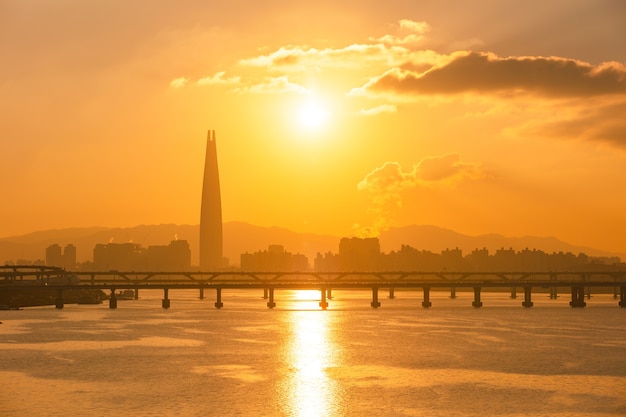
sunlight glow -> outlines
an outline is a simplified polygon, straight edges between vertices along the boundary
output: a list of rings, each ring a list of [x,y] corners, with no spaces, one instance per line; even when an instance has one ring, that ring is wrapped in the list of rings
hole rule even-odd
[[[298,114],[299,120],[301,125],[307,128],[317,128],[322,126],[326,123],[329,118],[330,114],[326,109],[319,104],[315,102],[310,102],[301,107]]]

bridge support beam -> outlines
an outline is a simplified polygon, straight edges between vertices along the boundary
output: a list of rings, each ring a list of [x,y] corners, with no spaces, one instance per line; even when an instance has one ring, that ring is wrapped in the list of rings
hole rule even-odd
[[[64,304],[63,299],[62,289],[57,289],[57,294],[55,304],[56,309],[62,309],[64,308]]]
[[[321,299],[319,303],[319,306],[324,310],[326,310],[328,306],[328,303],[326,299],[327,294],[327,290],[326,288],[322,288],[320,292],[321,294]]]
[[[531,300],[531,294],[532,288],[529,286],[525,286],[524,289],[524,302],[522,302],[522,306],[526,308],[528,308],[532,307],[534,303]]]
[[[332,293],[332,288],[327,288],[327,297],[329,300],[333,298]]]
[[[216,301],[214,304],[215,308],[221,309],[223,307],[222,298],[222,289],[220,288],[216,288]]]
[[[511,299],[516,299],[517,297],[517,288],[515,287],[511,287],[511,291],[510,296]]]
[[[139,298],[139,288],[137,287],[136,286],[134,296],[134,300],[138,300]]]
[[[170,307],[170,300],[168,297],[169,290],[168,288],[164,288],[164,297],[162,301],[162,308],[167,309],[171,308]]]
[[[395,299],[395,289],[392,287],[390,287],[389,290],[389,294],[388,298],[391,299]]]
[[[591,299],[591,287],[587,287],[586,292],[586,297],[587,299]]]
[[[430,288],[428,287],[423,287],[423,298],[422,307],[427,308],[428,308],[432,306],[432,304],[430,301],[430,296],[429,298],[430,292]]]
[[[109,299],[109,308],[112,309],[116,309],[117,307],[117,303],[116,292],[114,288],[112,288],[111,291]]]
[[[584,300],[585,292],[585,288],[582,286],[574,286],[571,288],[572,292],[572,298],[569,304],[570,304],[571,307],[584,307],[586,306],[586,302]]]
[[[202,287],[200,287],[199,292],[199,298],[200,300],[204,300],[205,296],[204,298],[204,288]]]
[[[619,306],[623,308],[626,308],[626,288],[625,286],[621,286],[620,289],[620,299]]]
[[[272,309],[273,308],[277,305],[276,304],[274,301],[274,288],[270,288],[265,290],[268,291],[269,295],[269,300],[267,303],[268,308]]]
[[[370,304],[372,308],[377,308],[381,306],[381,303],[379,302],[378,295],[378,287],[373,287],[372,290],[372,301]]]
[[[451,287],[450,292],[450,297],[451,299],[455,299],[456,297],[456,289],[455,287]]]
[[[474,301],[472,302],[472,306],[476,308],[479,308],[483,306],[483,304],[481,300],[481,287],[474,287]]]
[[[263,299],[268,299],[268,290],[269,289],[265,288],[263,290]]]

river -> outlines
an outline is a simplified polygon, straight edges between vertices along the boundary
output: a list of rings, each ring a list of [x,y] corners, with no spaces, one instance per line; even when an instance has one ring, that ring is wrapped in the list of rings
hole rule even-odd
[[[594,295],[584,308],[570,308],[568,294],[551,301],[546,294],[533,294],[534,308],[521,308],[521,299],[510,299],[508,293],[482,293],[483,308],[472,308],[473,292],[458,292],[455,300],[443,292],[431,292],[432,309],[421,308],[422,292],[396,291],[396,299],[386,299],[381,291],[381,309],[371,309],[369,291],[334,291],[327,311],[318,309],[319,291],[276,291],[276,308],[268,309],[258,290],[228,290],[223,292],[224,309],[215,309],[210,295],[199,301],[197,291],[170,291],[171,309],[161,309],[162,291],[141,291],[139,300],[120,301],[115,311],[106,305],[67,305],[61,311],[51,307],[33,307],[18,311],[0,311],[0,416],[329,416],[626,416],[626,309],[618,307],[612,295]]]

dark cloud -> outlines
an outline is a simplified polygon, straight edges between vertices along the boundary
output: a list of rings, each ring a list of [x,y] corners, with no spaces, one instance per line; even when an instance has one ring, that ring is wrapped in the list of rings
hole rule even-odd
[[[626,102],[621,102],[605,105],[600,105],[592,103],[579,111],[575,116],[562,120],[558,120],[529,128],[524,129],[521,133],[526,134],[553,137],[558,137],[566,139],[578,139],[601,142],[607,143],[611,145],[626,149]]]
[[[392,92],[398,94],[454,94],[471,92],[482,93],[507,93],[524,92],[549,97],[587,97],[614,94],[626,94],[626,66],[617,62],[607,63],[596,66],[576,60],[552,57],[515,57],[501,58],[489,53],[458,52],[451,55],[447,63],[433,67],[421,73],[395,68],[372,80],[364,86],[365,90],[376,93]]]

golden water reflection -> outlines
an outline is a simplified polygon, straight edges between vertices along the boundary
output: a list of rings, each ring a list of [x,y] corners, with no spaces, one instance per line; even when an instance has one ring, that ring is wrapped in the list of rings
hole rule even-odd
[[[329,312],[320,310],[318,305],[317,310],[294,311],[290,312],[291,338],[288,354],[288,359],[291,370],[291,375],[289,383],[289,415],[304,417],[309,416],[320,416],[337,415],[339,398],[335,382],[328,376],[327,369],[336,366],[339,352],[339,348],[334,341],[330,330],[330,326],[333,315]],[[308,294],[299,294],[309,301]]]

